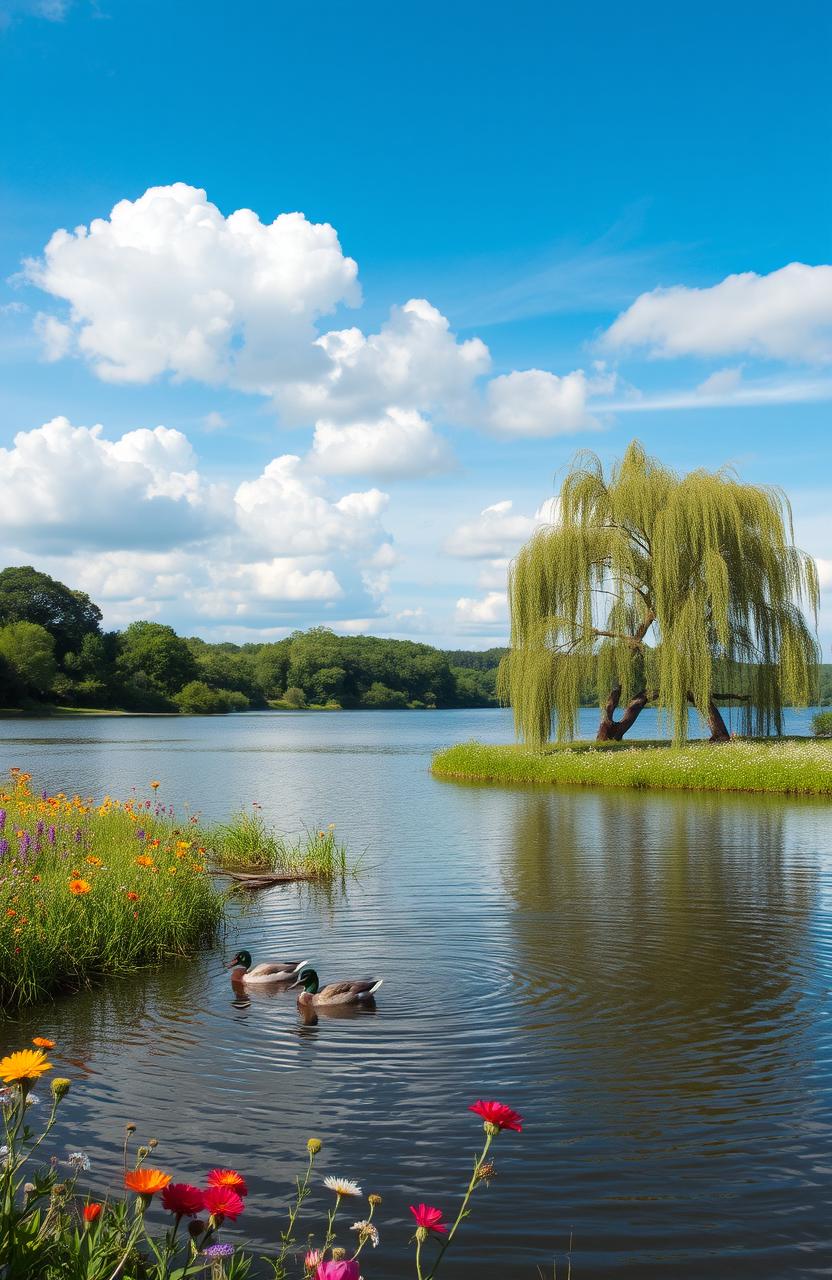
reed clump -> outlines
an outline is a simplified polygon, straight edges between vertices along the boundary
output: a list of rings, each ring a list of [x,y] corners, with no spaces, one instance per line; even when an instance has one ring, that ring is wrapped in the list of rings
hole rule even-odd
[[[347,872],[347,846],[336,837],[334,823],[323,829],[309,827],[296,836],[277,833],[268,824],[258,808],[238,810],[227,824],[216,824],[202,833],[203,841],[218,869],[230,872],[270,873],[302,879],[330,879]]]
[[[440,778],[496,783],[521,783],[702,791],[766,793],[832,797],[832,743],[807,739],[739,740],[716,746],[705,742],[676,746],[654,742],[635,745],[620,743],[576,743],[536,750],[514,745],[487,745],[474,741],[455,745],[436,754],[431,771]]]

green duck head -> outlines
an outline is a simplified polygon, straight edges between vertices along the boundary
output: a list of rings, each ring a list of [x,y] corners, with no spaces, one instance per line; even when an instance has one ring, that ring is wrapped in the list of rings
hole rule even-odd
[[[252,965],[252,958],[250,953],[246,950],[239,950],[231,962],[230,968],[234,968],[241,965],[246,971],[250,969]]]
[[[310,968],[305,968],[301,972],[297,980],[293,985],[299,986],[303,986],[306,992],[312,995],[317,994],[319,987],[319,981],[318,976],[315,970]]]

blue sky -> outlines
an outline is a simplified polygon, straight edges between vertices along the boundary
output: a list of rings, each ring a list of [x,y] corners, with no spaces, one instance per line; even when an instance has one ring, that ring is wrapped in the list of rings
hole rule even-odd
[[[0,0],[0,94],[6,127],[0,176],[0,483],[0,560],[33,563],[92,593],[112,626],[150,615],[207,638],[261,639],[314,623],[474,648],[505,640],[504,566],[541,518],[559,473],[581,446],[612,460],[634,436],[679,469],[733,462],[746,479],[784,484],[793,500],[799,542],[819,560],[825,589],[821,626],[826,658],[832,636],[832,537],[829,411],[832,392],[832,271],[830,255],[830,8],[818,2],[786,6],[505,4],[255,3],[125,0]]]

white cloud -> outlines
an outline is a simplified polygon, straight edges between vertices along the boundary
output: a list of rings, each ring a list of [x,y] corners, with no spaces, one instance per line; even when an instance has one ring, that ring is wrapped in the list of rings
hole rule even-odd
[[[499,624],[508,620],[508,609],[506,592],[491,591],[481,598],[460,597],[456,602],[455,619],[458,625],[464,627]]]
[[[832,265],[812,266],[795,262],[764,276],[751,272],[732,275],[710,288],[690,288],[683,286],[656,289],[642,295],[618,317],[602,339],[605,346],[617,349],[647,347],[653,356],[717,356],[747,354],[772,358],[823,363],[832,361]]]
[[[217,411],[211,411],[202,418],[202,429],[209,433],[221,431],[227,428],[229,424],[224,415]]]
[[[453,457],[445,441],[435,435],[429,422],[416,411],[391,407],[383,416],[373,421],[357,422],[342,426],[328,421],[320,421],[316,424],[310,461],[323,473],[347,475],[373,473],[382,477],[427,475],[446,470],[453,465]]]
[[[185,435],[162,426],[128,432],[114,443],[103,438],[103,427],[75,427],[64,417],[58,417],[34,430],[16,434],[12,448],[0,450],[0,475],[4,494],[0,509],[0,531],[33,547],[59,547],[66,542],[79,547],[157,547],[192,541],[221,530],[226,523],[220,491],[203,483],[196,469],[196,459]]]
[[[507,582],[508,570],[510,562],[508,558],[498,558],[483,563],[477,578],[477,585],[483,589],[507,589]]]
[[[832,559],[817,557],[816,562],[820,587],[822,591],[832,591]]]
[[[504,500],[487,507],[475,518],[458,526],[445,542],[444,549],[448,555],[464,558],[502,559],[512,555],[531,535],[541,521],[539,515],[527,516],[514,512],[512,500]]]
[[[581,369],[561,377],[538,368],[498,376],[488,384],[486,395],[489,426],[498,433],[508,436],[552,436],[599,429],[600,423],[587,409],[587,399],[594,386]]]
[[[333,310],[339,302],[358,303],[357,265],[343,254],[332,226],[308,222],[302,213],[285,213],[265,225],[253,211],[241,208],[226,218],[201,189],[177,183],[148,189],[139,199],[118,202],[107,219],[52,235],[41,260],[28,260],[24,273],[30,281],[70,306],[69,323],[77,348],[101,378],[115,382],[146,382],[164,373],[268,393],[283,379],[323,372],[327,361],[315,343],[314,319]],[[67,346],[68,334],[47,318],[39,324],[54,353]]]
[[[379,519],[388,502],[388,495],[376,489],[348,494],[332,503],[323,495],[321,481],[304,470],[302,460],[294,455],[284,455],[272,460],[257,479],[240,483],[234,497],[237,523],[242,531],[259,545],[274,553],[290,555],[321,555],[336,549],[340,551],[371,550],[384,537]]]

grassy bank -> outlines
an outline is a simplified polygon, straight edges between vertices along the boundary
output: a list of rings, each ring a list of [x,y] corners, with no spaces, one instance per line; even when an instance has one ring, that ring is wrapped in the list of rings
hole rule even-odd
[[[717,746],[695,742],[679,748],[657,743],[579,743],[549,747],[540,753],[515,745],[495,746],[472,742],[459,744],[436,754],[432,763],[432,773],[441,778],[498,783],[526,783],[556,785],[774,793],[832,797],[832,742],[792,739],[783,741],[743,740]]]
[[[100,976],[124,973],[191,952],[215,936],[223,915],[223,899],[206,874],[205,851],[154,800],[119,802],[106,798],[99,804],[78,796],[35,794],[30,788],[28,775],[14,771],[11,784],[0,789],[0,1007],[9,1008],[87,984]]]

